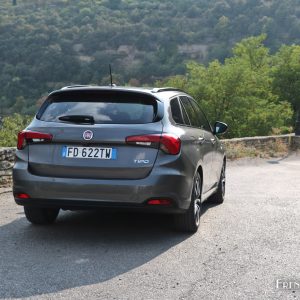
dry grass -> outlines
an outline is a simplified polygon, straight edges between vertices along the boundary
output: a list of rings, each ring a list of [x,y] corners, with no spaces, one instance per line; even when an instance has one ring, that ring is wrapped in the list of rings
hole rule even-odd
[[[289,146],[281,141],[279,140],[275,140],[277,141],[271,141],[265,144],[258,147],[250,146],[246,146],[245,144],[241,143],[234,144],[226,143],[225,148],[226,148],[227,158],[230,159],[235,159],[247,157],[253,158],[256,157],[262,158],[279,157],[286,156],[289,152]]]

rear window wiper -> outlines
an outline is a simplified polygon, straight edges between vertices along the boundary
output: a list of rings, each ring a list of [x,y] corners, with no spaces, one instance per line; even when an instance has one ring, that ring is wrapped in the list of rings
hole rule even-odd
[[[85,115],[67,115],[57,118],[61,121],[69,122],[73,123],[84,124],[93,124],[95,123],[94,118],[93,116]]]

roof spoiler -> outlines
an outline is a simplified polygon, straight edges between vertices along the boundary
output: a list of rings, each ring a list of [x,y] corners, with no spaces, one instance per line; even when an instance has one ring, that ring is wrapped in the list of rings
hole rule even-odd
[[[165,92],[170,91],[176,91],[186,93],[182,90],[177,88],[169,87],[164,87],[162,88],[155,88],[150,91],[153,93]]]

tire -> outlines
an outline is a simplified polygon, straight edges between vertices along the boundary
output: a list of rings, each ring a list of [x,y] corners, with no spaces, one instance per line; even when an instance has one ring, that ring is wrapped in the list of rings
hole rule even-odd
[[[24,210],[27,220],[33,224],[40,225],[46,225],[51,224],[55,221],[57,217],[59,212],[59,208],[42,208],[38,207],[24,206]]]
[[[179,214],[174,216],[174,221],[176,229],[185,232],[193,233],[197,232],[198,229],[200,224],[201,210],[201,194],[202,182],[201,177],[199,173],[195,175],[191,199],[191,203],[189,209],[183,214]]]
[[[226,165],[224,161],[222,168],[220,178],[218,185],[218,189],[217,189],[216,193],[211,196],[210,201],[212,203],[218,204],[222,204],[223,203],[225,199],[226,177]]]

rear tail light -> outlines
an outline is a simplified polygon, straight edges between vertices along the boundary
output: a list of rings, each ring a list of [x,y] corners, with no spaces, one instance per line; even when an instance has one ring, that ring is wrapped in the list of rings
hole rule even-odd
[[[24,193],[19,193],[15,195],[16,198],[23,199],[29,199],[30,197],[28,194]]]
[[[38,132],[30,131],[25,131],[27,130],[19,132],[18,137],[17,148],[18,150],[22,150],[26,145],[29,142],[40,142],[51,141],[53,137],[51,134]]]
[[[151,147],[154,148],[159,148],[167,154],[176,155],[180,152],[181,144],[181,140],[177,137],[175,135],[169,134],[155,134],[151,135],[131,136],[130,136],[126,138],[126,143],[141,146]]]
[[[165,205],[167,206],[172,204],[172,201],[169,199],[151,199],[147,201],[147,204],[150,205]]]

